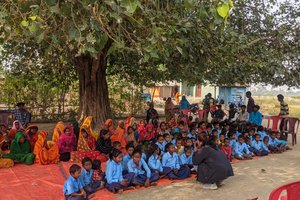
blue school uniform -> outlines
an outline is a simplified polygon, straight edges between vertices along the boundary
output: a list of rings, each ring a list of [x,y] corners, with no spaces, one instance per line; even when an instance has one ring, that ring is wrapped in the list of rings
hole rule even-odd
[[[122,171],[123,169],[124,173],[127,173],[128,172],[128,168],[127,164],[131,158],[132,157],[128,154],[127,154],[123,157],[122,164]]]
[[[243,134],[237,131],[236,132],[236,140],[238,140],[238,137]]]
[[[192,153],[188,158],[184,152],[180,157],[180,160],[182,165],[187,165],[185,164],[189,165],[193,165],[192,159],[193,153]]]
[[[116,163],[114,160],[110,160],[107,164],[106,169],[106,173],[105,171],[107,182],[107,183],[120,182],[123,180],[122,171],[122,165],[120,163]]]
[[[266,136],[269,136],[263,131],[258,131],[258,133],[261,137],[262,142],[264,138]]]
[[[75,179],[74,177],[70,176],[66,181],[64,184],[63,189],[64,196],[65,195],[67,196],[72,194],[74,193],[77,193],[84,187],[81,181],[79,180],[81,179]]]
[[[181,165],[180,167],[180,158],[178,154],[177,153],[173,153],[171,156],[169,152],[166,152],[163,156],[162,160],[163,172],[165,174],[170,178],[173,179],[184,179],[190,176],[190,168],[185,165]],[[174,170],[178,170],[178,173],[174,173],[173,169]]]
[[[145,162],[147,159],[147,157],[145,153],[142,153],[142,158]]]
[[[175,146],[176,146],[176,139],[174,139],[170,142]]]
[[[232,147],[233,150],[237,142],[235,139],[230,139],[230,141],[229,146]]]
[[[128,168],[129,172],[135,173],[133,182],[137,182],[141,184],[145,184],[145,183],[148,178],[150,182],[153,182],[158,180],[159,178],[159,174],[155,172],[153,173],[151,173],[151,171],[148,166],[146,162],[142,159],[140,160],[138,168],[136,165],[133,160],[132,158],[128,163]]]
[[[161,162],[158,158],[160,156],[156,155],[157,156],[151,155],[148,161],[148,165],[151,170],[156,171],[163,172],[163,168]]]
[[[238,142],[237,141],[233,150],[234,155],[242,156],[244,154],[250,154],[250,152],[248,148],[247,147],[246,143],[239,144],[241,143]]]
[[[156,142],[155,144],[158,146],[161,152],[164,152],[164,147],[165,147],[164,143],[165,141],[162,143]]]
[[[87,169],[83,169],[81,172],[81,174],[80,178],[79,178],[83,185],[84,186],[88,185],[92,183],[92,176],[93,172],[92,168],[89,172],[87,171],[85,170]]]
[[[273,138],[269,137],[269,145],[273,146],[277,146],[276,147],[280,145],[281,144],[279,140],[277,138],[271,139]]]
[[[256,140],[252,141],[251,145],[253,153],[257,156],[265,156],[269,154],[269,151],[266,145],[261,141],[254,141]]]
[[[196,140],[197,138],[196,132],[195,134],[193,134],[189,133],[187,136],[187,138],[194,139]]]
[[[173,170],[174,169],[179,169],[180,167],[180,159],[178,154],[177,153],[173,153],[173,155],[169,155],[171,154],[168,152],[167,152],[163,155],[162,160],[162,166],[165,167],[169,167]]]

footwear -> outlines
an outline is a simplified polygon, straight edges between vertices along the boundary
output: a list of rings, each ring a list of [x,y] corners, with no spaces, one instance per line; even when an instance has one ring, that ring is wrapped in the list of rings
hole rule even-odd
[[[203,184],[203,189],[207,189],[214,190],[218,189],[218,187],[215,183],[213,184]]]
[[[216,184],[219,188],[220,187],[226,184],[224,182],[223,180],[221,181],[217,181]]]

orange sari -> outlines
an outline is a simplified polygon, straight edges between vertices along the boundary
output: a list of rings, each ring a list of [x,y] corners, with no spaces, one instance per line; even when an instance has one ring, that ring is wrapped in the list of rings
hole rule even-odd
[[[60,136],[63,132],[65,127],[64,122],[60,121],[56,124],[56,125],[53,131],[52,140],[53,141],[48,141],[47,144],[49,147],[54,146],[57,142]]]
[[[90,116],[88,117],[87,117],[81,127],[80,126],[79,136],[77,148],[77,151],[75,151],[71,152],[71,161],[74,162],[81,162],[84,157],[89,157],[93,160],[98,159],[102,162],[106,162],[108,160],[106,156],[98,151],[95,150],[96,146],[96,140],[93,135],[92,136],[93,131],[91,127],[92,117]],[[84,131],[88,133],[88,138],[84,138],[82,134],[83,129]]]
[[[111,119],[107,119],[105,123],[105,126],[108,127],[108,132],[109,130],[110,134],[113,134],[114,132],[114,127],[113,120]]]
[[[58,162],[59,160],[59,149],[57,144],[52,145],[54,146],[49,147],[46,142],[47,134],[47,133],[48,132],[42,131],[38,134],[38,139],[35,144],[33,152],[35,155],[35,163],[42,164],[40,165],[54,164]]]
[[[111,139],[110,137],[112,143],[116,141],[120,142],[121,143],[122,151],[125,156],[126,153],[126,147],[127,143],[125,137],[125,129],[120,127],[120,124],[125,122],[121,121],[119,121],[118,126],[114,133],[111,137]]]

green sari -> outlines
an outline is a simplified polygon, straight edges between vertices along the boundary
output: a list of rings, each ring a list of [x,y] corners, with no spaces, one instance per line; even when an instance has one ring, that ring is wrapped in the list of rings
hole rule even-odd
[[[20,163],[24,163],[28,165],[30,165],[34,163],[34,158],[35,158],[33,153],[31,153],[31,148],[30,143],[22,132],[18,132],[15,137],[15,138],[12,142],[10,148],[10,153],[3,155],[3,158],[9,158],[15,161]],[[24,143],[21,143],[19,142],[22,137],[26,138],[25,139]]]

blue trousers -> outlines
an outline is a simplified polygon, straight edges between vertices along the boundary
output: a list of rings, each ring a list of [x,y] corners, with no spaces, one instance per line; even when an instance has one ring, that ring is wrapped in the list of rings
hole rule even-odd
[[[123,179],[127,179],[128,180],[125,186],[122,186],[119,182],[107,183],[106,183],[105,187],[110,191],[115,193],[117,190],[121,189],[125,189],[131,185],[133,181],[134,175],[136,174],[132,173],[127,173],[129,174],[123,175]]]
[[[168,177],[172,179],[184,179],[190,177],[191,174],[190,169],[190,168],[184,165],[181,165],[179,169],[177,174],[173,172],[175,171],[174,170],[168,167],[163,167],[164,173],[167,174]]]
[[[257,156],[266,156],[270,153],[269,152],[265,150],[259,151],[258,150],[253,148],[254,149],[253,153]]]
[[[140,175],[135,175],[133,181],[133,182],[137,182],[141,184],[145,184],[145,183],[147,179],[147,178],[146,174],[138,174]],[[153,182],[157,181],[159,178],[159,174],[157,173],[151,173],[150,182],[150,183]]]

